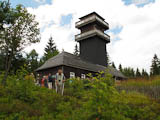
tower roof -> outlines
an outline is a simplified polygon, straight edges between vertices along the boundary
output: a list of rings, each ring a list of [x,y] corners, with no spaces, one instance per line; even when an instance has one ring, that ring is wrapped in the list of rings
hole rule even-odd
[[[106,20],[98,14],[99,13],[93,12],[91,13],[90,13],[84,16],[79,18],[81,20],[82,20],[93,15],[95,15],[102,19],[102,20]]]

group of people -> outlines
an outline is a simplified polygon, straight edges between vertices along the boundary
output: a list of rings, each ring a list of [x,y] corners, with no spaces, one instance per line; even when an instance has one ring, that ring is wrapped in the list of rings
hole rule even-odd
[[[64,75],[62,70],[60,68],[57,73],[54,75],[53,76],[50,72],[48,75],[44,76],[43,76],[41,79],[39,74],[37,74],[37,80],[38,84],[42,87],[46,87],[50,89],[55,89],[57,93],[59,93],[63,95],[64,89],[65,76]]]

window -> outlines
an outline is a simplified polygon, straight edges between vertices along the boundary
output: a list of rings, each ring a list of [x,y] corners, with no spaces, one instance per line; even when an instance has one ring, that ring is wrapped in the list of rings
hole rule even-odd
[[[75,78],[75,73],[74,72],[70,72],[70,78]]]
[[[86,75],[85,74],[81,74],[81,78],[84,79],[86,78]]]

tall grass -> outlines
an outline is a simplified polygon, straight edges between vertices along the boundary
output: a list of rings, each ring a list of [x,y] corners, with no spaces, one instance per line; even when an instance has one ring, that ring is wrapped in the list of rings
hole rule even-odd
[[[153,76],[155,77],[147,78],[143,78],[131,79],[124,81],[123,81],[116,85],[116,88],[120,91],[125,90],[127,92],[138,92],[148,96],[155,99],[160,99],[160,76]]]

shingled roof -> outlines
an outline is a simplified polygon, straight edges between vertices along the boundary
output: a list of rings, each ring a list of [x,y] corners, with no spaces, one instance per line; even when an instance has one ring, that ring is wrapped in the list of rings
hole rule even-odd
[[[87,61],[83,60],[81,60],[83,59],[79,57],[74,55],[67,52],[63,52],[53,57],[48,60],[40,67],[35,71],[39,71],[44,70],[50,68],[51,68],[62,65],[68,66],[81,69],[90,71],[95,72],[103,71],[107,69],[107,67],[100,65],[91,63]],[[110,73],[111,74],[116,77],[126,78],[125,77],[121,72],[120,72],[114,68],[112,67],[108,67],[108,69]]]

